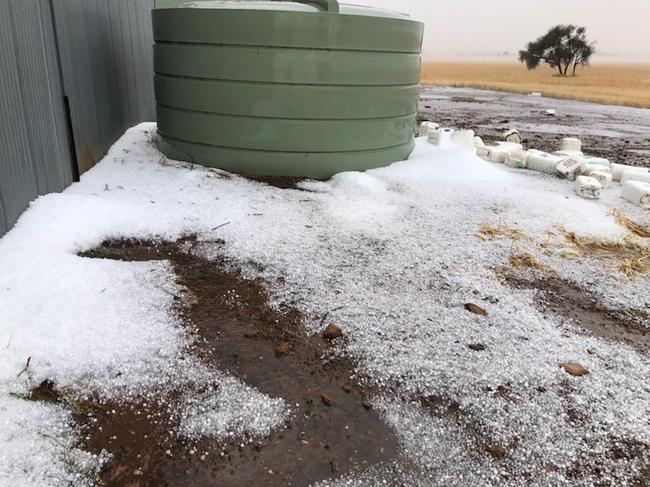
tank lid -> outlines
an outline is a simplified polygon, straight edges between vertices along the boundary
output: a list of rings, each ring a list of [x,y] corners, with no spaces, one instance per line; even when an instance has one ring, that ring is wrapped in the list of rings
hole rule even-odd
[[[183,1],[165,0],[156,2],[156,8],[166,7],[212,9],[265,10],[299,12],[311,12],[313,13],[322,12],[322,9],[308,2],[278,1],[250,0],[211,0]],[[372,7],[362,6],[350,4],[340,4],[339,10],[339,14],[388,18],[399,19],[410,19],[409,15],[389,10]]]

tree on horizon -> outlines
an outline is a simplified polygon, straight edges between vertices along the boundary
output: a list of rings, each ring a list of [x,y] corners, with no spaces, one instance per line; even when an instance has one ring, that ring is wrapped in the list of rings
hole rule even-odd
[[[528,43],[525,50],[519,51],[519,61],[526,64],[529,70],[535,69],[543,62],[557,70],[562,77],[566,77],[569,69],[572,68],[572,75],[575,77],[577,66],[589,66],[591,57],[596,53],[595,44],[587,40],[585,27],[578,27],[571,24],[565,25],[561,24],[553,27],[545,34],[534,41]]]

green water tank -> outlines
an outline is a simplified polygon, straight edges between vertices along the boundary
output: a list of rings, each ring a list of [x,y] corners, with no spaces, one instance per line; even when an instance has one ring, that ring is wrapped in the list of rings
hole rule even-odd
[[[339,4],[334,0],[318,0],[307,2],[240,1],[200,1],[179,3],[175,0],[157,0],[153,15],[156,100],[161,149],[166,156],[253,176],[296,176],[323,179],[345,170],[362,170],[383,166],[406,158],[412,150],[419,88],[423,24],[411,20],[406,15],[379,9]]]

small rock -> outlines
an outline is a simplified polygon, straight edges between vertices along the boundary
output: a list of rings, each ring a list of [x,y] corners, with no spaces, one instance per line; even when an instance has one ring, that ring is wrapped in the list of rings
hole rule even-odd
[[[275,352],[276,356],[280,356],[286,354],[289,350],[290,346],[288,342],[284,341],[277,345],[276,349],[275,347]]]
[[[321,398],[324,404],[329,407],[330,406],[332,405],[332,399],[328,394],[324,393],[321,396]]]
[[[505,457],[506,453],[505,449],[497,445],[488,445],[485,447],[485,451],[489,453],[490,455],[496,459],[501,459]]]
[[[362,405],[366,410],[370,410],[372,409],[372,405],[370,401],[366,400],[363,400],[365,401],[362,401]]]
[[[584,367],[580,363],[571,362],[565,362],[559,366],[564,369],[567,373],[573,376],[580,377],[587,375],[591,372]]]
[[[476,343],[474,344],[469,344],[468,347],[469,348],[474,351],[482,351],[486,350],[486,346],[480,343]]]
[[[246,332],[244,336],[250,339],[255,338],[258,336],[259,332],[258,330],[250,330]]]
[[[487,315],[487,311],[481,307],[475,304],[471,303],[468,303],[464,305],[465,309],[472,313],[482,316],[486,316]]]
[[[343,332],[341,328],[335,324],[331,323],[326,328],[323,333],[323,337],[328,340],[333,340],[335,339],[343,336]]]
[[[352,387],[351,385],[346,383],[342,388],[344,392],[349,393],[352,391]]]

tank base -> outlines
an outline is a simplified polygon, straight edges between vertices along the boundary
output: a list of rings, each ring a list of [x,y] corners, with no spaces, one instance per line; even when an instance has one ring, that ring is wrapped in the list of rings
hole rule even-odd
[[[172,139],[161,134],[159,150],[170,159],[194,163],[248,176],[281,176],[300,177],[323,180],[328,179],[339,172],[350,171],[361,171],[390,165],[391,163],[407,159],[414,147],[414,142],[382,149],[347,152],[299,153],[293,152],[276,152],[245,150],[191,143]]]

